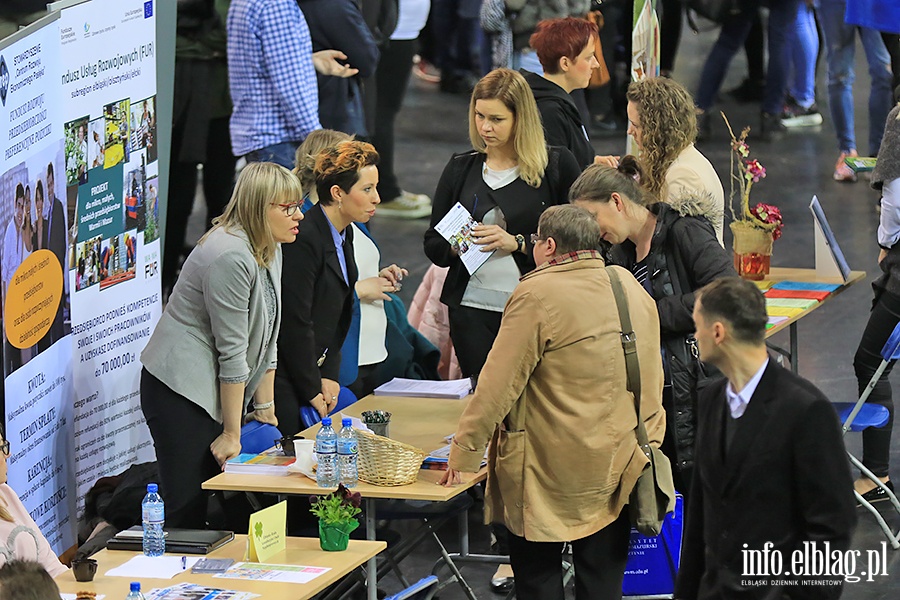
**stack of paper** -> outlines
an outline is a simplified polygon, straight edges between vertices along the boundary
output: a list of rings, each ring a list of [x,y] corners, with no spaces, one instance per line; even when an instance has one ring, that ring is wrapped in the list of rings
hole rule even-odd
[[[788,320],[788,317],[782,316],[771,316],[770,314],[766,328],[769,329],[775,327],[783,322]]]
[[[450,444],[455,434],[451,434],[444,439],[448,444],[433,451],[424,459],[420,468],[434,470],[447,470],[449,461],[450,449]],[[488,448],[486,448],[481,465],[482,467],[487,464]]]
[[[802,298],[771,298],[767,297],[766,302],[767,309],[774,308],[781,308],[805,310],[818,304],[818,301],[814,299]]]
[[[230,590],[226,590],[188,583],[181,583],[167,588],[155,588],[144,594],[145,600],[194,600],[198,599],[207,600],[250,600],[261,596],[259,594]]]
[[[471,380],[467,378],[462,379],[445,381],[419,380],[399,378],[395,378],[373,390],[375,396],[413,397],[442,398],[449,399],[461,399],[472,392]]]
[[[833,293],[829,291],[809,290],[788,290],[773,288],[765,292],[766,298],[791,298],[812,299],[821,302]]]
[[[169,579],[188,570],[200,559],[196,557],[168,556],[168,555],[153,557],[142,555],[135,556],[125,563],[107,571],[105,575],[119,577]]]
[[[281,452],[273,449],[260,454],[241,454],[225,463],[225,472],[233,474],[247,474],[268,475],[285,476],[289,474],[289,468],[295,461],[295,457],[284,456]]]
[[[800,290],[823,291],[834,292],[841,286],[837,284],[790,281],[781,281],[776,283],[772,287],[773,289],[784,290]]]

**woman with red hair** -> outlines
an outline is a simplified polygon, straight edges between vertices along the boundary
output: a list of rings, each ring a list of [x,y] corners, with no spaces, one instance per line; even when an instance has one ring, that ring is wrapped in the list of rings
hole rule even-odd
[[[352,223],[367,223],[381,201],[377,191],[379,155],[371,144],[358,141],[344,141],[323,150],[317,156],[314,169],[318,203],[307,211],[304,219],[298,226],[298,242],[283,246],[284,264],[282,283],[284,316],[278,338],[278,368],[275,375],[276,416],[282,433],[292,435],[305,428],[300,411],[310,406],[323,418],[338,407],[341,350],[352,319],[353,291],[358,278],[358,271],[354,256]]]
[[[563,146],[571,150],[582,169],[595,162],[595,154],[577,107],[570,94],[573,90],[587,88],[592,72],[600,66],[594,54],[598,31],[596,25],[584,19],[569,17],[541,21],[530,38],[530,45],[536,52],[544,71],[543,75],[521,70],[535,97],[545,132],[547,145]]]

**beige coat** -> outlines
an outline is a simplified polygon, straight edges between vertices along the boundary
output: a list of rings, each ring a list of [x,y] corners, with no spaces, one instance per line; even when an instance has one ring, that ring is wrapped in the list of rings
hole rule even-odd
[[[537,542],[577,540],[599,531],[618,517],[647,459],[638,449],[635,433],[636,418],[632,394],[626,390],[626,373],[618,315],[608,276],[601,258],[584,258],[556,265],[543,265],[524,277],[507,303],[500,329],[477,384],[476,392],[462,414],[451,450],[450,467],[462,471],[477,471],[487,443],[491,440],[485,508],[485,521],[503,523],[515,534]],[[657,311],[653,300],[626,270],[613,266],[621,274],[637,339],[642,381],[642,415],[650,441],[658,445],[664,437],[665,415],[661,402],[663,379]]]

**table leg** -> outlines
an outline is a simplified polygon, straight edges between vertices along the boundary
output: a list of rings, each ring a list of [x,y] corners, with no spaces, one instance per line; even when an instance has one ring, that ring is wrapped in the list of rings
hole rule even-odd
[[[794,374],[799,374],[798,357],[799,356],[798,347],[797,322],[795,322],[790,324],[789,328],[790,342],[790,350],[791,354],[790,358],[791,362],[791,369]]]
[[[364,498],[365,505],[366,539],[372,541],[376,540],[376,507],[375,500],[371,498]],[[377,600],[377,559],[374,557],[367,561],[366,568],[366,576],[367,600]]]
[[[465,557],[469,555],[469,542],[468,519],[468,511],[462,511],[458,517],[459,539],[460,550],[459,554],[461,557]]]

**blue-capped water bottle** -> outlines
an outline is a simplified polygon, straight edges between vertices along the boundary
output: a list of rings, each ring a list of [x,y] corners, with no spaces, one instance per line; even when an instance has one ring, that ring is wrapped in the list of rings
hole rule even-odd
[[[337,458],[336,454],[337,448],[337,437],[332,425],[332,420],[328,416],[322,419],[321,426],[316,436],[316,445],[317,463],[316,480],[319,487],[331,488],[337,486],[338,475]]]
[[[164,527],[165,515],[164,502],[158,492],[158,485],[150,482],[147,486],[147,493],[142,502],[142,511],[143,533],[142,540],[143,554],[150,557],[162,556],[165,550],[165,540]]]
[[[340,482],[347,488],[352,488],[356,486],[358,481],[358,469],[357,465],[358,449],[358,444],[356,432],[352,427],[352,420],[349,418],[342,418],[342,427],[338,435],[337,442],[337,450]]]
[[[144,600],[144,596],[141,592],[141,586],[140,582],[130,582],[130,593],[126,596],[126,600]]]

